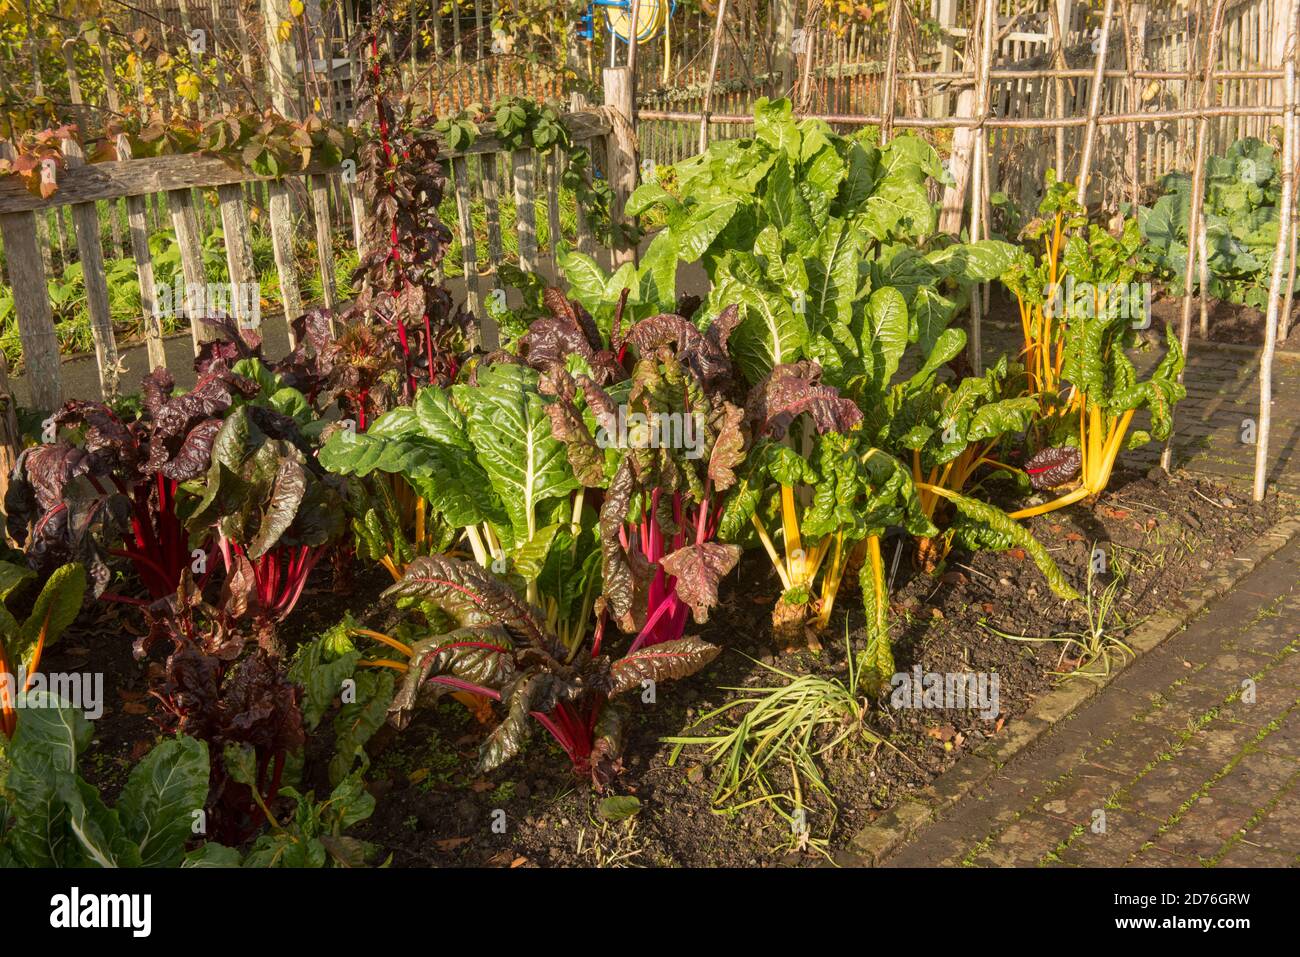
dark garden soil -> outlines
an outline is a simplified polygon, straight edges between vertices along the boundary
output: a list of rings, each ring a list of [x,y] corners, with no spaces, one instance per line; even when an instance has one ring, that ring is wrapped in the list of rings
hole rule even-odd
[[[371,743],[370,787],[378,800],[374,816],[354,831],[381,848],[395,866],[810,865],[823,861],[816,845],[841,846],[862,826],[1020,716],[1055,680],[1062,645],[1010,641],[985,628],[1043,636],[1077,629],[1085,619],[1083,607],[1056,599],[1033,564],[1020,551],[953,555],[936,576],[917,571],[905,544],[894,572],[894,653],[899,671],[997,672],[1001,714],[991,721],[972,710],[892,710],[878,702],[868,714],[868,725],[891,746],[842,748],[822,762],[834,801],[804,793],[812,847],[796,848],[788,821],[761,802],[733,815],[716,813],[710,803],[716,772],[688,748],[673,767],[663,736],[680,734],[701,714],[738,696],[720,687],[773,685],[780,682],[762,663],[794,672],[844,677],[846,631],[856,647],[863,619],[859,594],[842,593],[820,657],[807,652],[774,656],[768,616],[780,588],[762,552],[749,553],[723,591],[721,604],[699,634],[725,649],[713,665],[686,681],[659,687],[655,705],[639,703],[627,744],[625,770],[610,793],[640,798],[640,813],[614,824],[597,816],[598,797],[572,775],[564,755],[539,726],[521,756],[486,778],[471,774],[484,729],[463,705],[447,697],[437,710],[420,714],[400,735],[385,727]],[[1106,494],[1090,508],[1080,505],[1035,518],[1031,527],[1073,583],[1082,589],[1094,546],[1106,548],[1112,567],[1127,573],[1121,615],[1130,625],[1171,606],[1211,568],[1296,507],[1289,499],[1255,504],[1207,479],[1151,473],[1116,473]],[[147,691],[149,665],[130,656],[134,609],[105,605],[93,625],[78,624],[46,658],[51,670],[104,671],[106,707],[86,764],[86,777],[112,794],[156,738]],[[345,608],[362,617],[390,581],[383,572],[358,580],[336,594],[325,571],[305,594],[288,637],[290,646],[336,622]],[[306,783],[327,794],[325,768],[332,746],[326,729],[308,743]],[[884,546],[887,568],[898,548],[892,539]]]

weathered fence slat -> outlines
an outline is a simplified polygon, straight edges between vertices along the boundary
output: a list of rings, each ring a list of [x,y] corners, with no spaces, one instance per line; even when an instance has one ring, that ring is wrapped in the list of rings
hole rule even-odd
[[[492,325],[491,335],[495,339],[497,335],[495,323],[486,316],[482,307],[476,245],[472,220],[472,203],[467,160],[461,155],[453,159],[454,184],[462,249],[462,259],[467,291],[467,309],[481,323],[480,344],[487,349],[488,325]],[[490,348],[495,348],[498,344],[495,340]]]
[[[548,159],[548,180],[547,213],[549,249],[555,273],[559,275],[559,260],[560,248],[563,240],[560,213],[561,187],[561,157],[559,148],[551,149]]]
[[[296,346],[291,321],[303,312],[301,295],[292,248],[293,233],[292,207],[287,187],[282,181],[271,181],[268,187],[268,218],[271,231],[273,251],[285,320],[289,327],[290,346]]]
[[[330,218],[328,203],[328,181],[325,175],[315,174],[309,177],[309,191],[315,226],[319,266],[322,280],[322,291],[325,308],[332,311],[336,308],[337,298]]]
[[[260,313],[256,324],[254,314],[260,307],[260,293],[253,264],[248,215],[241,187],[237,183],[218,187],[218,193],[229,276],[232,287],[232,314],[241,329],[260,324]]]
[[[149,235],[145,196],[127,196],[125,200],[128,222],[129,237],[139,285],[144,333],[150,370],[166,366],[166,357],[161,330],[156,285],[148,239]],[[120,156],[130,157],[129,139],[123,134],[118,137],[117,148]]]
[[[534,167],[532,150],[520,149],[511,154],[514,196],[516,207],[516,226],[519,250],[519,268],[526,272],[536,271],[538,264],[538,255],[534,190]]]
[[[186,316],[190,323],[194,350],[196,355],[202,342],[209,341],[214,335],[201,320],[206,296],[206,276],[203,264],[200,235],[192,191],[186,188],[167,191],[167,199],[176,240],[180,254],[184,289],[173,289],[173,307],[177,309],[183,301]],[[195,294],[199,297],[199,302],[194,302]]]
[[[489,153],[481,156],[482,179],[489,257],[489,268],[494,277],[494,282],[504,255],[499,206],[499,178],[497,155]]]

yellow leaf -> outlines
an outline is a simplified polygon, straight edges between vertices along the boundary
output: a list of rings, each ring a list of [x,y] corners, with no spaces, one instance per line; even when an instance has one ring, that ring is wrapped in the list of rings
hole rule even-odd
[[[292,16],[299,17],[304,13],[304,3],[300,0],[291,0],[289,6],[289,10]]]
[[[292,24],[287,20],[280,23],[277,30],[277,38],[281,43],[288,42],[292,34]]]

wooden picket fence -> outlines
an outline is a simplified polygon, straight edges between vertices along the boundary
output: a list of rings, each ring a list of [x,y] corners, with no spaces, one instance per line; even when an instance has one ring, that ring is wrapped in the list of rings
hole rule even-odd
[[[176,236],[186,287],[207,288],[196,209],[207,191],[215,191],[220,212],[229,283],[235,288],[255,283],[245,185],[265,185],[272,198],[289,195],[289,180],[252,175],[215,157],[187,154],[91,164],[70,163],[60,177],[59,188],[47,201],[32,195],[15,178],[0,178],[0,226],[33,408],[56,410],[67,397],[37,227],[38,217],[59,206],[71,209],[83,271],[101,392],[105,397],[118,394],[119,349],[110,315],[97,203],[125,200],[129,214],[131,247],[139,281],[150,368],[167,363],[156,311],[159,302],[147,234],[146,204],[156,193],[164,198]],[[554,262],[560,238],[560,156],[556,151],[508,150],[494,135],[482,135],[467,149],[447,153],[458,214],[455,228],[461,243],[469,312],[483,320],[481,335],[484,348],[496,348],[496,329],[485,315],[483,293],[505,259],[499,187],[502,172],[507,172],[515,203],[519,269],[535,271],[541,263],[535,208],[539,178],[544,186],[550,239],[546,252]],[[623,184],[617,203],[630,191],[636,158],[628,121],[612,122],[609,107],[568,114],[563,119],[576,144],[590,148],[615,185]],[[344,177],[344,169],[314,166],[304,172],[326,308],[337,307],[329,197],[332,180]],[[292,221],[287,203],[270,203],[269,220],[285,322],[303,311],[300,279],[292,255]],[[355,243],[360,254],[365,212],[354,183],[339,183],[350,199]],[[480,254],[470,213],[477,201],[482,202],[487,226],[486,255]],[[575,243],[583,252],[596,253],[589,223],[579,215]],[[244,325],[252,323],[247,301],[234,296],[230,316]],[[189,314],[195,349],[215,332]]]

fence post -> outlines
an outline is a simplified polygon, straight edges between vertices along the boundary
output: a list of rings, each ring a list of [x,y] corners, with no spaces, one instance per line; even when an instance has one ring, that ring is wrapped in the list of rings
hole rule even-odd
[[[610,112],[611,130],[606,139],[606,150],[609,168],[607,174],[612,191],[610,215],[611,225],[623,222],[625,203],[636,185],[637,162],[631,75],[627,67],[614,67],[603,70],[604,101]],[[636,248],[620,249],[611,249],[612,264],[616,268],[623,263],[636,260]]]
[[[942,33],[939,70],[942,73],[950,72],[953,68],[955,53],[955,41],[950,32],[956,25],[956,0],[939,0],[938,21]],[[940,92],[935,94],[931,102],[931,117],[941,118],[948,113],[948,93]]]
[[[63,404],[60,358],[36,228],[36,213],[0,214],[0,237],[3,241],[22,347],[26,378],[29,384],[33,406],[45,412],[56,412]]]
[[[1296,77],[1297,14],[1300,10],[1298,0],[1287,0],[1287,38],[1284,50],[1285,80],[1281,191],[1279,202],[1279,234],[1274,248],[1265,331],[1265,344],[1260,359],[1260,381],[1259,416],[1253,489],[1253,499],[1260,502],[1265,497],[1271,420],[1272,392],[1272,372],[1278,335],[1281,302],[1283,261],[1291,232],[1295,186],[1296,138]],[[1289,309],[1289,298],[1285,305]]]
[[[780,74],[780,81],[773,79],[771,84],[773,97],[792,96],[797,65],[797,61],[793,49],[793,40],[795,16],[795,0],[776,0],[772,58],[773,71]]]

